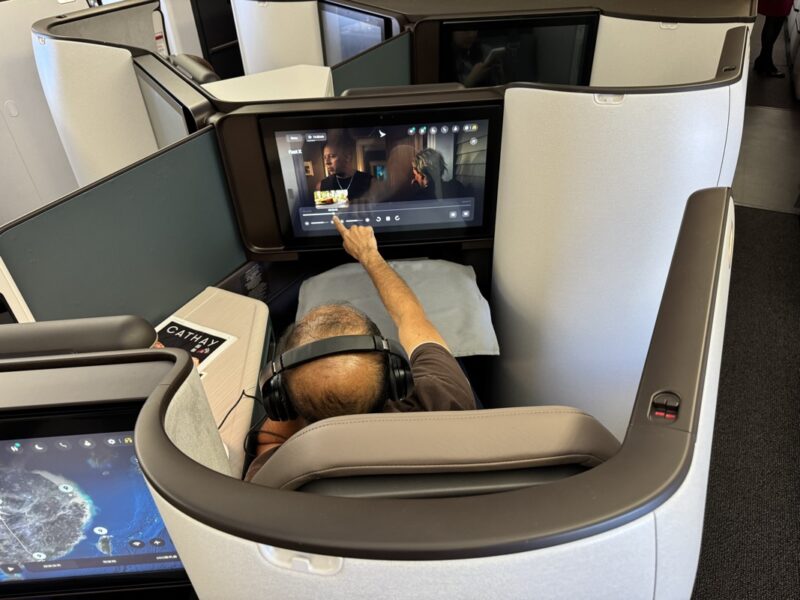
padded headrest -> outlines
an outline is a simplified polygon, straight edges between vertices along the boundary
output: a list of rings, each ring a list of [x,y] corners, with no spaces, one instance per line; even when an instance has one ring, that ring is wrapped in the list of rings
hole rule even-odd
[[[89,318],[47,321],[4,325],[0,325],[0,359],[28,356],[85,353],[148,348],[156,341],[156,332],[146,320],[137,316],[110,316]]]
[[[592,467],[605,461],[619,451],[619,441],[594,418],[576,409],[560,406],[542,406],[471,411],[425,412],[356,415],[326,419],[303,429],[285,442],[252,478],[251,482],[275,488],[296,489],[315,479],[366,475],[479,472],[574,464]]]
[[[188,54],[177,54],[170,56],[170,60],[175,67],[183,74],[199,84],[203,84],[218,81],[222,78],[214,71],[213,66],[207,61],[204,58]]]

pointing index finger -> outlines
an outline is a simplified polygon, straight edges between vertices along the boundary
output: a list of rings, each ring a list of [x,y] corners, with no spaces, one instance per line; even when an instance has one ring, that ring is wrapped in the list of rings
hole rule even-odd
[[[337,215],[333,215],[333,221],[335,226],[337,230],[341,235],[345,235],[346,231],[347,233],[347,228],[342,222]]]

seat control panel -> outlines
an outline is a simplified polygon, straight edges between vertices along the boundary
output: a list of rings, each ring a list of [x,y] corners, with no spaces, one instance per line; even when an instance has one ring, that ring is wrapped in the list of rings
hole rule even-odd
[[[680,399],[676,394],[669,392],[659,392],[653,396],[650,409],[650,415],[651,419],[660,420],[664,420],[668,422],[673,422],[677,419],[680,405]]]

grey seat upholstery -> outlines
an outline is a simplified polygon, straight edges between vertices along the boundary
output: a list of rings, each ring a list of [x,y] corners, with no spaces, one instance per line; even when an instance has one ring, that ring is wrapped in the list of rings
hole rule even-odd
[[[576,409],[560,406],[540,406],[474,411],[430,412],[354,415],[323,420],[304,429],[283,444],[252,478],[251,482],[275,488],[310,491],[335,495],[421,497],[471,494],[511,489],[569,475],[602,463],[619,451],[619,441],[594,418]]]

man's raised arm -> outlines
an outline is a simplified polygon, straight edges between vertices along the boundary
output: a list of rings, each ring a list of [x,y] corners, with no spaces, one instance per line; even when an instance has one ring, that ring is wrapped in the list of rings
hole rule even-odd
[[[344,249],[364,267],[376,288],[383,303],[398,328],[400,342],[410,357],[416,347],[426,342],[434,342],[447,348],[446,343],[434,325],[429,321],[419,300],[405,282],[388,264],[379,253],[373,227],[352,226],[349,229],[334,215],[334,223],[343,240]]]

